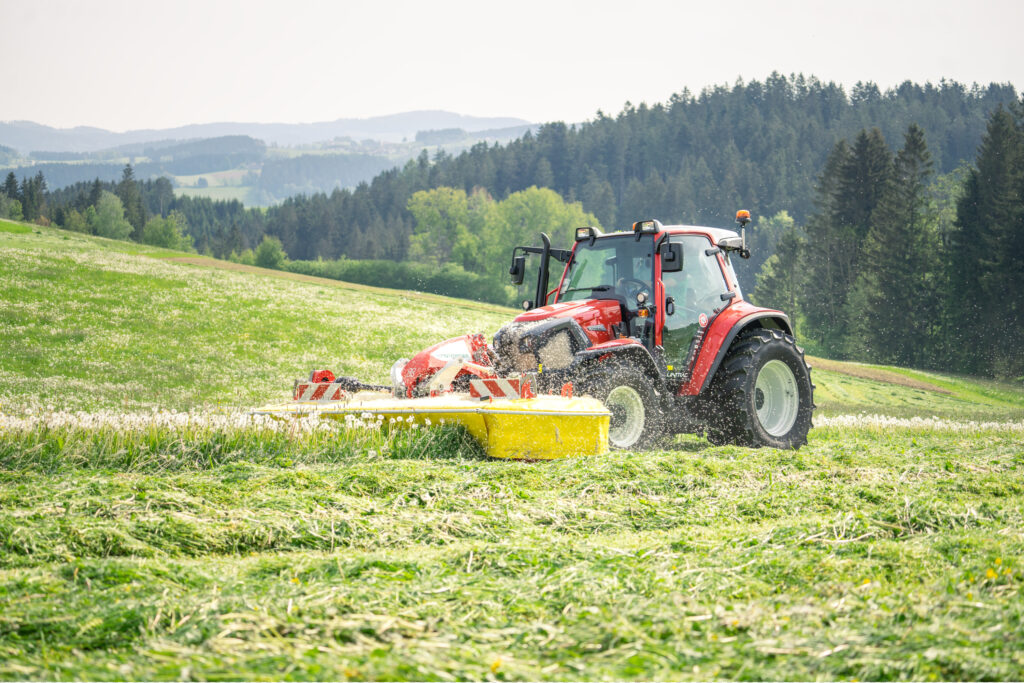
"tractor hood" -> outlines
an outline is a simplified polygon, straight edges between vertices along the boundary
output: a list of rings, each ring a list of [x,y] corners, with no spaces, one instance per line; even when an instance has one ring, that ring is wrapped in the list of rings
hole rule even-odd
[[[579,323],[593,344],[605,342],[614,338],[612,327],[622,322],[622,314],[619,301],[607,299],[588,299],[555,303],[525,312],[515,318],[513,322],[536,322],[549,319],[572,318]]]

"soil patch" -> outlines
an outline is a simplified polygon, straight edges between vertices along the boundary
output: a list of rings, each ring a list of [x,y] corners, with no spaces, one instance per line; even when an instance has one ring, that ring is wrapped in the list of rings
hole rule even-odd
[[[935,392],[952,396],[953,392],[943,387],[921,380],[908,377],[899,373],[884,369],[849,362],[835,361],[817,357],[808,356],[807,361],[815,368],[860,378],[897,384],[911,388]]]

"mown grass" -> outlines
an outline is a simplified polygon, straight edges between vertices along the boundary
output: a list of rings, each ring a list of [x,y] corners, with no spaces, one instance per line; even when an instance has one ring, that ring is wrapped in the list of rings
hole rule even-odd
[[[344,444],[373,437],[378,448],[323,448],[337,436],[306,439],[200,431],[99,439],[87,433],[30,434],[0,454],[0,675],[6,678],[243,679],[657,678],[676,679],[1019,679],[1024,672],[1021,587],[1024,582],[1024,463],[1019,432],[994,431],[972,435],[817,429],[809,446],[796,452],[711,447],[703,440],[681,439],[670,450],[541,463],[498,462],[482,458],[457,429],[342,436]]]
[[[205,402],[246,404],[286,395],[292,379],[319,363],[370,379],[382,379],[394,358],[460,332],[494,330],[510,313],[390,292],[369,291],[161,261],[172,254],[35,228],[0,236],[0,409],[20,417],[0,417],[0,679],[180,680],[450,679],[1020,680],[1024,675],[1024,440],[1020,425],[966,427],[961,420],[1019,421],[1024,397],[1017,387],[921,373],[907,375],[942,392],[858,377],[841,364],[814,373],[821,416],[853,412],[956,418],[909,428],[870,420],[812,430],[809,444],[797,452],[710,446],[703,438],[680,437],[661,450],[538,463],[489,460],[459,428],[280,427],[224,421],[137,415],[144,406],[191,408]],[[50,403],[61,409],[131,409],[122,424],[94,414],[33,420]]]

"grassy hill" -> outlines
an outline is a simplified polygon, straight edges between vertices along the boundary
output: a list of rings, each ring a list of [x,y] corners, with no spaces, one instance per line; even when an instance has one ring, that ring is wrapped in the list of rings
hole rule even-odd
[[[7,410],[51,405],[74,410],[163,407],[181,410],[204,404],[250,405],[288,395],[293,380],[323,367],[369,380],[385,381],[392,362],[445,338],[468,332],[493,332],[515,312],[494,306],[422,294],[400,292],[269,271],[258,272],[230,270],[235,264],[195,258],[189,264],[172,261],[188,255],[50,229],[0,222],[0,247],[4,260],[0,272],[0,359],[0,402]]]
[[[401,431],[315,426],[297,429],[246,423],[223,405],[246,406],[286,394],[292,379],[319,365],[381,381],[394,359],[461,331],[493,331],[514,312],[483,305],[235,266],[32,226],[0,222],[0,395],[0,526],[0,679],[813,679],[1024,679],[1024,424],[1024,391],[1011,385],[815,358],[819,411],[809,445],[795,452],[710,446],[704,439],[683,436],[662,450],[539,463],[491,461],[454,429]],[[90,413],[39,419],[49,405]],[[146,412],[158,407],[196,410],[189,416]]]

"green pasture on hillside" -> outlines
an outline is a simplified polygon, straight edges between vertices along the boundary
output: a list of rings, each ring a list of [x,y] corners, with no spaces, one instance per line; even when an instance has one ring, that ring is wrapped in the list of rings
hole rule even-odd
[[[826,361],[815,372],[819,425],[799,452],[712,446],[703,438],[682,436],[656,450],[537,463],[492,461],[460,430],[315,426],[296,430],[246,422],[231,408],[286,395],[292,379],[319,365],[381,381],[394,359],[457,333],[496,330],[514,311],[422,295],[172,261],[178,254],[31,226],[0,223],[0,680],[463,680],[760,680],[1018,680],[1024,678],[1024,392],[1012,384]],[[193,420],[160,412],[150,420],[141,413],[160,408],[196,409]],[[39,418],[52,407],[89,413]]]
[[[322,280],[315,284],[291,279],[203,267],[167,261],[182,254],[38,227],[28,234],[0,233],[0,330],[0,406],[9,411],[22,407],[79,409],[161,407],[181,410],[204,404],[254,405],[289,395],[293,380],[325,367],[370,381],[385,381],[392,362],[448,337],[469,332],[493,333],[512,312],[495,306]]]

